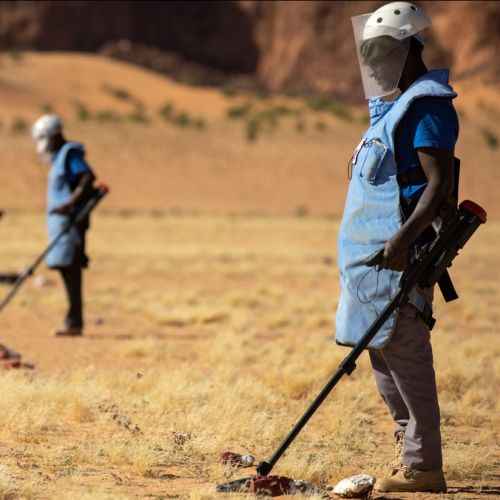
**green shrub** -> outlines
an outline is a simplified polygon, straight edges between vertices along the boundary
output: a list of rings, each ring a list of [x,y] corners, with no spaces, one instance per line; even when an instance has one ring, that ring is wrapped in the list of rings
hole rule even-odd
[[[227,109],[226,114],[227,117],[231,119],[237,119],[247,117],[250,111],[251,111],[252,105],[249,101],[245,103],[240,105],[233,106]]]
[[[180,112],[172,118],[172,122],[176,125],[177,125],[181,127],[187,127],[191,125],[191,119],[188,113],[184,112]]]
[[[167,121],[170,121],[173,111],[173,104],[171,103],[166,103],[160,108],[159,113],[162,118]]]
[[[297,97],[298,93],[294,90],[289,88],[287,88],[282,91],[282,92],[284,96],[292,98],[295,97]]]
[[[137,104],[136,105],[133,110],[128,116],[128,118],[132,121],[138,123],[147,123],[150,121],[146,114],[145,115],[144,106]]]
[[[297,206],[294,212],[295,216],[300,217],[305,217],[309,215],[309,209],[307,205],[300,205],[298,206]]]
[[[352,120],[352,116],[350,110],[346,105],[339,101],[334,100],[329,97],[325,95],[319,94],[315,94],[317,95],[312,95],[306,98],[305,103],[308,108],[314,111],[319,112],[329,112],[334,115],[340,118],[348,121]]]
[[[55,112],[54,108],[51,103],[45,103],[40,106],[41,112],[44,114],[52,114]]]
[[[166,103],[160,108],[159,113],[163,120],[168,123],[177,126],[184,128],[191,127],[198,129],[202,129],[206,127],[206,123],[204,119],[200,117],[195,118],[190,116],[187,112],[183,111],[178,111],[176,112],[172,103]]]
[[[300,110],[288,107],[282,104],[272,105],[261,110],[249,116],[250,107],[248,103],[246,103],[245,107],[241,106],[228,109],[228,115],[233,118],[242,116],[247,117],[245,125],[246,131],[246,136],[249,141],[255,141],[265,125],[269,129],[277,128],[280,116],[293,115],[299,116]]]
[[[200,80],[198,76],[195,74],[189,71],[185,71],[178,77],[178,81],[183,84],[190,86],[194,86],[200,84]]]
[[[457,107],[456,110],[458,116],[460,120],[464,119],[467,119],[467,114],[463,108],[461,108]]]
[[[269,108],[259,112],[255,117],[259,122],[263,124],[267,124],[270,128],[274,128],[277,126],[278,122],[278,114],[274,112],[273,108]]]
[[[362,123],[367,126],[370,124],[370,116],[367,114],[363,114],[360,119],[361,123]]]
[[[22,52],[18,50],[13,48],[14,49],[10,49],[8,53],[12,60],[13,61],[16,63],[20,63],[21,62],[23,58],[23,54]]]
[[[195,120],[193,124],[194,124],[195,127],[199,129],[203,129],[206,127],[206,123],[204,119],[203,118],[199,118]]]
[[[268,90],[264,89],[259,89],[255,94],[256,97],[261,100],[266,100],[270,98],[271,96],[271,94]]]
[[[80,121],[86,121],[90,119],[91,115],[86,105],[79,101],[76,100],[72,102],[75,109],[76,114],[76,118]]]
[[[330,103],[328,110],[335,116],[342,119],[347,121],[351,121],[353,117],[348,107],[343,103],[338,101],[332,100]]]
[[[488,106],[484,100],[480,99],[478,99],[477,104],[479,109],[483,111],[486,111],[488,108]]]
[[[253,142],[257,139],[260,129],[260,122],[258,118],[254,117],[246,121],[246,137],[249,142]]]
[[[490,149],[495,149],[497,148],[499,143],[499,139],[497,135],[486,127],[481,128],[481,132],[485,141],[487,145]]]
[[[122,100],[127,101],[132,100],[132,96],[129,91],[123,88],[109,85],[107,84],[103,84],[102,86],[102,90],[116,98],[120,100]]]
[[[232,97],[236,95],[237,95],[237,91],[233,84],[229,83],[228,83],[224,85],[220,88],[222,94],[228,97]]]
[[[282,115],[298,115],[300,112],[300,110],[296,108],[291,108],[282,104],[280,105],[276,105],[274,109]]]
[[[295,129],[299,132],[304,132],[305,130],[305,124],[304,120],[298,120],[295,124]]]
[[[274,105],[260,111],[255,117],[263,124],[267,124],[269,127],[274,128],[278,125],[278,121],[280,117],[290,115],[298,115],[299,111],[289,107],[282,105]]]
[[[312,95],[306,98],[305,103],[308,108],[314,111],[327,111],[331,101],[329,97],[324,95],[316,94],[317,95]]]
[[[270,113],[278,117],[281,116],[292,115],[296,115],[299,113],[299,109],[291,108],[282,104],[278,104],[273,106],[269,109]]]
[[[15,117],[12,122],[11,127],[11,131],[14,133],[22,133],[26,132],[29,126],[28,122],[23,118],[21,117]]]
[[[327,125],[326,122],[322,121],[317,121],[315,124],[315,126],[316,130],[320,131],[324,131],[327,129]]]
[[[115,112],[111,110],[100,110],[102,111],[98,111],[95,115],[95,118],[100,122],[108,123],[111,122],[117,122],[121,120],[121,119],[120,115]]]

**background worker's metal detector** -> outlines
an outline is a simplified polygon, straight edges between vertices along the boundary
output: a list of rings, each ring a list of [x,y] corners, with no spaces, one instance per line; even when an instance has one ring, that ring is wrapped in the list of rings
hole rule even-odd
[[[72,227],[77,226],[83,222],[104,196],[108,193],[109,189],[106,185],[100,184],[94,188],[93,193],[80,209],[71,217],[67,225],[50,243],[47,247],[28,268],[18,275],[14,275],[11,279],[14,283],[12,288],[6,296],[0,303],[0,312],[7,306],[24,282],[33,274],[35,270],[49,252],[56,246],[59,241]]]
[[[8,273],[3,272],[1,273],[0,274],[0,283],[5,283],[12,284],[16,282],[19,277],[19,273],[6,272]]]

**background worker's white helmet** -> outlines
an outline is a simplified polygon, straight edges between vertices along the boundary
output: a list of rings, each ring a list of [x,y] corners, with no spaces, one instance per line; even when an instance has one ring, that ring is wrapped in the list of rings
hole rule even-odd
[[[35,140],[44,137],[50,137],[57,134],[61,132],[63,127],[61,119],[57,115],[52,115],[46,114],[37,119],[32,128],[32,135]]]
[[[51,158],[50,143],[50,138],[62,132],[63,125],[61,119],[55,115],[42,115],[33,125],[31,132],[36,145],[36,151],[43,162],[49,162]]]
[[[398,85],[408,53],[411,37],[415,37],[421,41],[420,32],[431,24],[431,20],[423,10],[408,2],[392,2],[381,7],[372,13],[353,17],[352,21],[362,79],[366,97],[381,97],[394,93]]]

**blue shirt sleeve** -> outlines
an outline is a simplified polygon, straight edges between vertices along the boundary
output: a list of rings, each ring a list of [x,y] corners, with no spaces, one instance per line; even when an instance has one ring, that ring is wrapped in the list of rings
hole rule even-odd
[[[398,172],[402,173],[412,168],[420,166],[417,148],[429,147],[453,150],[457,141],[459,130],[458,117],[451,100],[433,97],[426,97],[417,100],[412,104],[398,126],[395,135],[395,154]],[[426,183],[415,185],[406,186],[400,189],[404,198],[418,198],[426,187]]]
[[[77,185],[82,175],[92,171],[89,165],[85,162],[84,157],[83,151],[72,150],[69,154],[67,159],[66,168],[66,173],[69,184],[73,188]]]
[[[430,147],[453,150],[457,141],[459,130],[459,126],[457,114],[450,100],[437,98],[424,98],[413,107],[411,116],[415,129],[413,143],[413,148]]]

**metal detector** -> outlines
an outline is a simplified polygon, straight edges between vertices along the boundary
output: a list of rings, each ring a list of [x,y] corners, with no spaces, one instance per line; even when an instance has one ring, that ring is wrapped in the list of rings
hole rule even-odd
[[[33,274],[35,270],[43,260],[48,253],[54,248],[59,241],[72,227],[80,225],[88,216],[100,201],[108,193],[109,189],[105,184],[100,184],[93,188],[93,192],[88,199],[70,218],[66,226],[36,259],[30,266],[12,280],[14,283],[12,288],[6,296],[0,303],[0,312],[8,305],[24,282]]]
[[[357,359],[389,317],[407,298],[411,290],[417,285],[424,288],[434,285],[445,272],[459,252],[481,224],[485,223],[487,216],[486,211],[472,201],[466,200],[460,204],[453,215],[444,222],[433,241],[421,247],[402,277],[396,294],[345,359],[341,363],[338,369],[290,432],[285,438],[268,461],[261,461],[257,468],[258,475],[267,476],[287,449],[328,395],[343,376],[352,374],[356,367],[355,363]],[[365,264],[372,267],[377,265],[383,257],[384,250],[382,248],[366,259]]]

